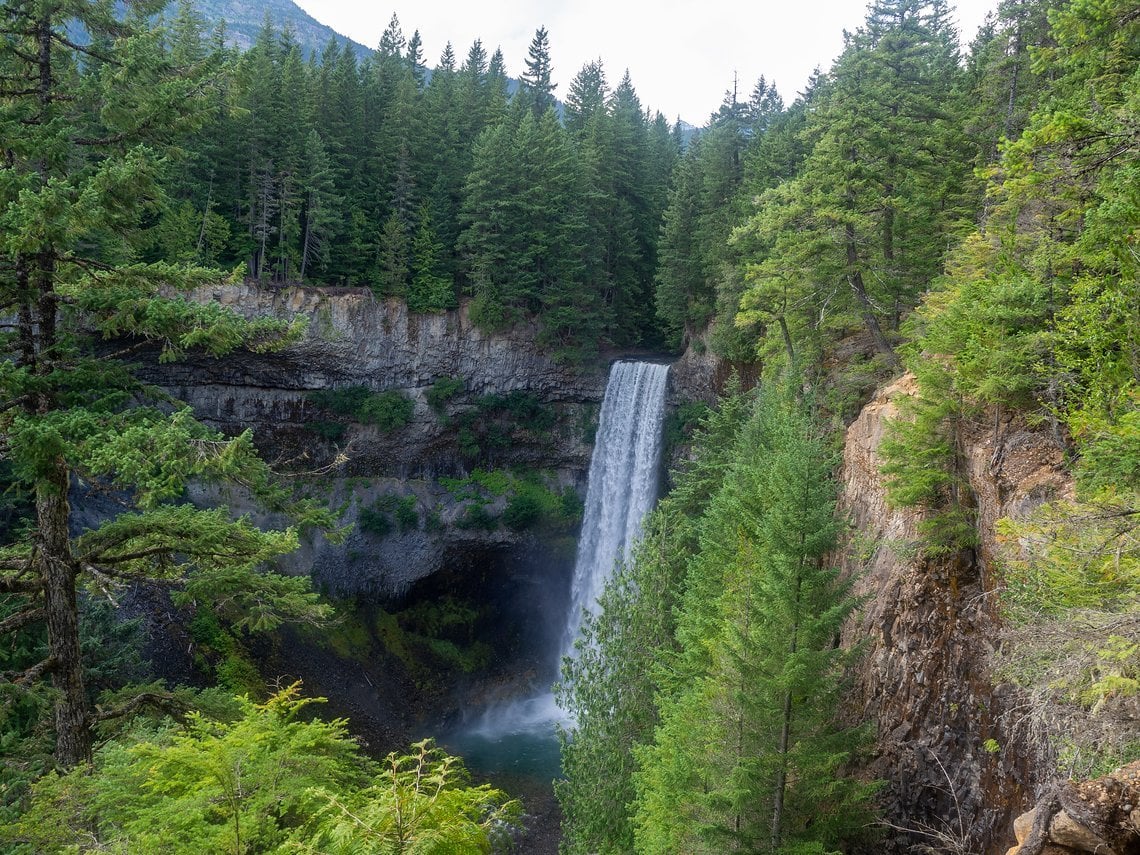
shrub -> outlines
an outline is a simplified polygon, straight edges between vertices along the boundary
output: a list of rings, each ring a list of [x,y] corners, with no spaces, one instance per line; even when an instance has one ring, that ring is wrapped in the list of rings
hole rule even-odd
[[[518,493],[511,498],[502,516],[503,523],[510,529],[514,531],[522,531],[536,524],[542,515],[542,507],[538,500],[530,493]]]
[[[403,533],[417,529],[419,525],[419,515],[415,505],[416,501],[414,496],[407,496],[399,501],[396,505],[394,511],[395,520],[400,532]]]
[[[389,432],[410,423],[413,413],[413,403],[405,393],[395,390],[375,392],[363,386],[350,386],[331,389],[320,390],[309,393],[308,400],[321,409],[361,423],[374,425],[384,432]],[[326,423],[314,422],[313,426]]]
[[[407,395],[399,391],[388,391],[371,395],[359,410],[359,417],[362,422],[374,425],[384,432],[390,432],[407,424],[412,420],[413,410],[413,403]]]
[[[387,536],[392,531],[392,521],[388,514],[375,505],[362,509],[359,516],[358,525],[360,530],[379,537]]]
[[[464,515],[456,521],[456,526],[462,529],[481,529],[489,531],[498,527],[499,519],[488,512],[482,504],[473,504],[468,506]]]
[[[443,414],[447,403],[463,390],[464,386],[462,379],[451,377],[443,377],[436,380],[426,393],[426,400],[430,407],[438,414]]]

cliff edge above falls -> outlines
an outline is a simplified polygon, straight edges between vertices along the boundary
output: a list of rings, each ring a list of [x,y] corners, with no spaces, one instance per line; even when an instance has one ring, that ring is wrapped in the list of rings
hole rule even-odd
[[[176,363],[160,364],[154,352],[142,353],[142,376],[189,404],[200,419],[231,434],[250,428],[264,457],[279,471],[301,473],[294,483],[344,511],[341,520],[351,531],[344,545],[332,545],[318,534],[288,560],[296,572],[312,572],[320,584],[339,593],[400,594],[421,579],[462,561],[465,554],[490,551],[504,556],[528,538],[525,533],[493,521],[504,513],[511,494],[450,485],[445,479],[463,479],[477,469],[535,474],[553,494],[572,489],[584,496],[595,427],[608,376],[605,363],[575,366],[560,363],[539,346],[536,325],[523,323],[501,332],[487,333],[473,324],[466,308],[430,315],[411,314],[401,299],[378,300],[368,290],[300,287],[266,289],[247,284],[203,286],[190,299],[220,304],[248,317],[304,318],[308,325],[303,340],[285,350],[264,354],[238,352],[219,360],[197,352]],[[395,393],[409,411],[400,424],[383,426],[321,405],[318,393],[355,387],[370,394]],[[396,525],[395,503],[410,502],[419,523]],[[440,381],[450,384],[443,401],[428,395]],[[375,509],[381,508],[389,522],[377,531]],[[227,496],[226,501],[241,508],[241,497]],[[198,500],[208,503],[218,499],[204,493]],[[373,510],[371,532],[363,520]]]
[[[589,426],[603,397],[606,379],[604,366],[570,366],[558,363],[537,345],[537,329],[525,323],[499,333],[487,333],[473,324],[466,308],[430,315],[415,315],[398,299],[378,300],[365,289],[288,288],[273,290],[243,284],[203,287],[192,294],[193,300],[218,302],[248,317],[306,318],[308,327],[304,340],[284,351],[266,354],[238,353],[221,360],[195,355],[174,365],[152,365],[147,376],[193,407],[199,417],[230,432],[250,427],[272,460],[290,454],[323,463],[321,451],[332,451],[311,428],[323,418],[308,395],[323,389],[362,386],[374,392],[398,391],[411,399],[415,408],[408,424],[388,433],[366,425],[350,425],[343,441],[352,447],[346,475],[412,477],[457,473],[475,464],[583,471],[588,468],[591,436]],[[459,455],[450,416],[470,410],[486,395],[524,392],[557,414],[557,426],[538,435],[520,433],[465,459]],[[429,407],[426,393],[439,380],[458,380],[462,384],[444,412]]]
[[[877,743],[864,768],[867,776],[885,780],[882,801],[890,828],[875,852],[903,853],[913,844],[935,845],[939,839],[958,841],[960,852],[1004,852],[1012,835],[1012,820],[1034,800],[1034,760],[1012,726],[1013,689],[996,684],[987,664],[999,620],[993,605],[995,543],[994,524],[1000,517],[1024,515],[1046,500],[1067,494],[1071,489],[1061,450],[1049,437],[1002,419],[972,429],[966,441],[969,481],[976,500],[980,548],[945,557],[926,558],[918,547],[919,510],[890,507],[879,453],[888,421],[898,415],[897,400],[916,391],[914,378],[906,375],[880,391],[847,431],[841,482],[841,505],[854,527],[844,555],[845,570],[857,576],[855,591],[867,603],[844,630],[844,644],[864,644],[865,654],[846,703],[850,716],[877,725]]]

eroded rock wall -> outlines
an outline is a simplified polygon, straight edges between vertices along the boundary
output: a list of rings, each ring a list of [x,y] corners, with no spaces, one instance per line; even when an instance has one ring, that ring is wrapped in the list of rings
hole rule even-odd
[[[191,299],[220,303],[248,317],[304,318],[308,325],[303,341],[285,350],[268,354],[236,353],[219,360],[197,353],[178,363],[159,364],[153,352],[142,352],[142,375],[192,406],[199,418],[231,434],[251,428],[260,451],[276,470],[294,474],[300,487],[341,510],[348,537],[339,545],[316,533],[285,561],[289,571],[312,574],[321,587],[339,594],[400,595],[418,581],[452,565],[472,550],[509,552],[527,537],[505,527],[465,526],[461,518],[470,505],[440,484],[440,478],[467,476],[474,468],[541,471],[551,490],[575,489],[584,497],[595,425],[607,378],[607,365],[571,366],[558,363],[537,344],[537,327],[525,324],[489,335],[472,324],[466,308],[433,315],[415,315],[399,299],[379,300],[365,289],[288,288],[273,290],[242,284],[203,287]],[[324,439],[315,425],[331,416],[312,403],[311,392],[360,385],[374,392],[398,391],[413,401],[412,421],[390,432],[346,418],[342,438]],[[360,526],[362,512],[384,497],[411,500],[421,523],[412,530],[369,533]],[[538,427],[515,415],[485,413],[479,406],[487,395],[528,394],[550,417]],[[427,392],[440,379],[459,380],[463,387],[440,408],[429,407]],[[461,420],[476,434],[494,420],[494,442],[483,442],[477,453],[461,446]],[[238,510],[258,513],[239,496],[227,495],[223,499]],[[507,498],[499,496],[485,506],[490,515],[502,514]],[[206,504],[221,498],[204,493],[194,498]]]
[[[605,366],[565,366],[538,347],[536,328],[525,324],[491,335],[472,324],[466,308],[433,315],[415,315],[399,299],[379,300],[365,289],[288,288],[272,291],[248,285],[221,285],[198,289],[193,299],[216,302],[250,317],[306,318],[309,326],[303,342],[271,354],[235,354],[219,360],[197,355],[173,365],[150,365],[145,375],[191,405],[199,417],[230,432],[250,426],[267,457],[295,468],[327,463],[333,450],[308,429],[321,415],[306,396],[317,389],[361,385],[378,392],[395,390],[407,394],[414,403],[413,419],[407,426],[388,433],[363,425],[352,425],[344,441],[350,448],[344,474],[364,476],[387,475],[410,478],[454,474],[472,465],[458,456],[453,423],[427,405],[426,392],[439,379],[460,379],[464,387],[449,404],[450,416],[472,408],[481,395],[526,392],[558,413],[557,428],[538,437],[521,432],[505,447],[497,449],[483,464],[577,471],[588,470],[591,435],[589,427],[603,396],[606,379]]]
[[[1049,437],[997,417],[972,427],[966,442],[969,478],[977,506],[981,547],[949,556],[928,559],[918,550],[920,512],[892,507],[888,501],[880,451],[888,420],[896,416],[898,399],[916,392],[914,378],[905,376],[879,392],[847,431],[842,478],[841,506],[853,523],[854,533],[844,553],[845,570],[857,576],[856,591],[867,603],[844,630],[844,644],[864,644],[865,655],[846,705],[851,718],[877,724],[877,743],[864,768],[868,775],[885,781],[882,799],[891,828],[876,851],[903,853],[914,843],[937,844],[939,840],[956,840],[962,852],[1003,852],[1014,818],[1033,797],[1033,760],[1012,729],[1014,692],[997,684],[986,664],[998,622],[993,603],[995,542],[994,524],[1000,517],[1025,514],[1044,501],[1070,491],[1061,451]]]

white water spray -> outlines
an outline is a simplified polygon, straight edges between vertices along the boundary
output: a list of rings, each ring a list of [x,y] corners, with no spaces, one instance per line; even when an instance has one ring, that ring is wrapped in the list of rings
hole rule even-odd
[[[585,512],[572,583],[571,600],[559,656],[572,656],[584,612],[597,613],[598,599],[611,576],[618,560],[628,561],[633,546],[640,534],[642,521],[657,499],[668,365],[619,362],[612,367],[603,402],[589,474]]]
[[[571,596],[557,662],[564,656],[572,656],[584,612],[597,613],[598,600],[619,559],[626,561],[641,531],[641,523],[657,499],[668,366],[654,363],[617,362],[613,365],[605,391],[590,468],[584,516],[572,582]],[[493,741],[524,734],[547,741],[552,740],[554,723],[568,724],[567,714],[557,706],[551,690],[487,710],[469,733]]]

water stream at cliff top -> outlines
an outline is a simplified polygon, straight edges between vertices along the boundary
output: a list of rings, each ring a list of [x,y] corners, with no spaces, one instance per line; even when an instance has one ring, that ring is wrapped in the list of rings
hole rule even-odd
[[[666,385],[668,365],[640,362],[617,362],[612,366],[603,401],[588,478],[587,495],[566,620],[558,650],[551,653],[550,675],[556,675],[563,656],[573,656],[584,612],[597,613],[599,597],[619,560],[627,560],[641,530],[641,523],[658,497]],[[544,775],[548,781],[559,773],[556,725],[571,725],[566,713],[558,707],[549,687],[534,695],[489,709],[460,733],[444,741],[448,748],[463,755],[471,768],[490,775],[509,773]]]

